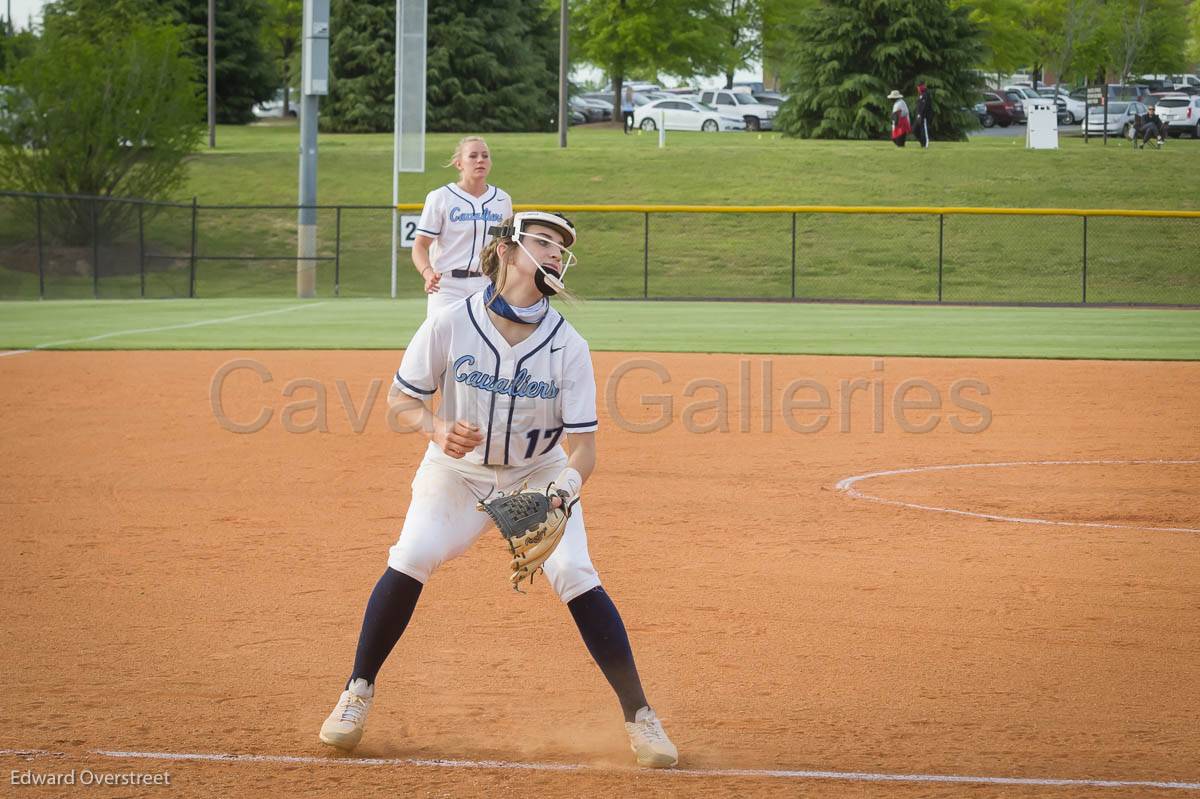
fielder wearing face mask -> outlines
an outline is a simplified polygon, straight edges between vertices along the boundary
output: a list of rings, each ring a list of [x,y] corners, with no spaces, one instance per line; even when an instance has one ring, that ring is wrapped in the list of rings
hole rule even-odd
[[[575,259],[571,250],[577,239],[573,224],[559,215],[536,211],[517,214],[490,229],[493,239],[480,260],[488,284],[484,290],[429,316],[414,336],[395,375],[389,401],[402,424],[425,431],[431,440],[412,484],[412,498],[398,542],[389,550],[388,567],[368,602],[353,670],[339,701],[321,729],[322,742],[351,750],[362,736],[379,669],[405,629],[424,585],[440,565],[466,551],[491,523],[478,508],[479,500],[523,487],[555,487],[554,506],[570,509],[562,541],[543,566],[548,583],[569,609],[586,646],[617,695],[637,762],[648,767],[675,766],[679,756],[646,698],[623,623],[589,557],[581,493],[596,464],[596,388],[588,343],[551,304],[549,298],[566,292],[565,278]],[[434,414],[429,402],[439,393],[441,402]]]

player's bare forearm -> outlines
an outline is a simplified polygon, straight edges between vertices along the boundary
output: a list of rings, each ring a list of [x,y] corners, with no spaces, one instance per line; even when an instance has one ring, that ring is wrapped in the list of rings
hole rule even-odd
[[[395,418],[401,429],[424,432],[426,436],[431,436],[433,428],[432,421],[434,416],[430,410],[423,401],[405,393],[393,385],[389,391],[387,399],[391,415]]]
[[[478,426],[462,420],[445,420],[436,416],[423,401],[407,394],[394,386],[389,391],[388,400],[390,411],[402,428],[422,432],[440,449],[446,454],[455,458],[461,458],[481,443],[484,437]]]
[[[569,451],[568,462],[568,467],[575,469],[580,475],[583,481],[586,482],[594,470],[596,463],[596,445],[594,432],[566,434],[566,443]]]
[[[424,277],[427,270],[431,269],[430,258],[430,247],[433,240],[427,237],[418,235],[415,238],[412,249],[411,258],[413,263],[419,274]]]
[[[434,239],[421,235],[417,235],[413,244],[411,258],[416,269],[425,283],[425,289],[427,293],[432,293],[437,290],[441,275],[432,266],[430,260],[430,248]]]

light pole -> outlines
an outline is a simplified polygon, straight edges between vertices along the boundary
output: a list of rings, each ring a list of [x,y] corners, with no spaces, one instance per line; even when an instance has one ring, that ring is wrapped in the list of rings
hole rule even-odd
[[[215,39],[215,0],[208,0],[207,53],[207,112],[209,139],[209,149],[215,148]]]
[[[568,74],[569,68],[568,45],[568,0],[561,0],[560,25],[560,65],[559,88],[559,148],[566,148],[569,118]]]
[[[300,140],[297,284],[297,296],[301,298],[314,297],[316,292],[317,210],[317,153],[319,96],[328,94],[329,62],[330,0],[304,0],[302,67],[303,92],[300,110]]]

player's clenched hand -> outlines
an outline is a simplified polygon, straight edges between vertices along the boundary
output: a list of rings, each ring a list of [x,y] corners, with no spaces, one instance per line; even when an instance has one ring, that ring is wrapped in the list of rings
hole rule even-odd
[[[483,441],[483,435],[478,426],[461,420],[451,422],[447,420],[435,419],[435,428],[433,438],[434,443],[446,454],[454,458],[461,458],[468,452],[472,450]]]
[[[429,267],[424,273],[425,283],[424,289],[427,294],[435,293],[439,290],[439,286],[441,277],[441,273]]]

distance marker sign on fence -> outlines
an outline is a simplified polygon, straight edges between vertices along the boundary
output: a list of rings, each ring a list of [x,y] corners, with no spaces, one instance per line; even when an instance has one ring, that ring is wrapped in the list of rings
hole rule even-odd
[[[420,215],[399,215],[400,227],[398,233],[399,238],[398,247],[405,249],[411,249],[415,243],[417,227],[420,219]]]

